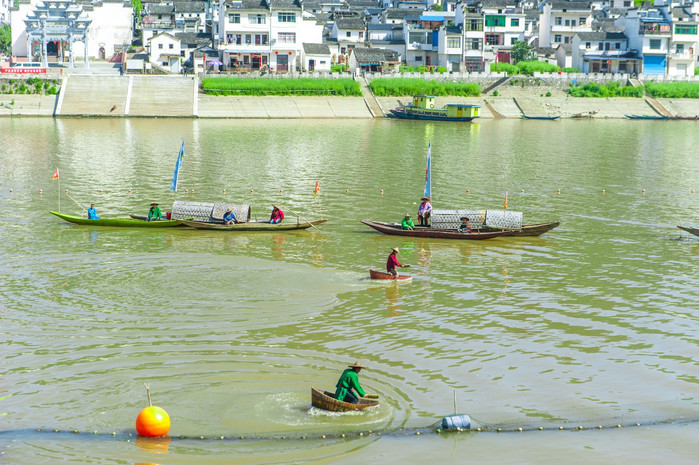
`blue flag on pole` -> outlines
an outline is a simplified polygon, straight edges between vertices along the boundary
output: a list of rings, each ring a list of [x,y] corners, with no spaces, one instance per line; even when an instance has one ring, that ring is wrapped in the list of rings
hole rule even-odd
[[[431,198],[431,142],[429,142],[426,158],[425,186],[424,189],[424,197]]]
[[[173,176],[170,188],[171,191],[177,191],[178,180],[179,170],[182,164],[182,160],[184,155],[185,147],[185,143],[183,138],[181,148],[179,152],[175,167]]]

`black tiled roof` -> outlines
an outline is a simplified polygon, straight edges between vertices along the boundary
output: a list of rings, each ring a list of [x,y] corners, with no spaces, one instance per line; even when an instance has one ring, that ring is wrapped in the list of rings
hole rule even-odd
[[[318,55],[330,55],[330,50],[328,44],[316,44],[304,43],[303,46],[305,54]]]

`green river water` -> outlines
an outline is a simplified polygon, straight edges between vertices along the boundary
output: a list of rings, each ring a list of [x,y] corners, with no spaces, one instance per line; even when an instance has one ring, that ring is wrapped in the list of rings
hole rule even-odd
[[[25,119],[0,119],[0,462],[16,464],[125,463],[194,464],[494,463],[498,464],[695,463],[699,430],[699,286],[697,282],[699,239],[677,229],[676,224],[699,226],[699,163],[696,121],[549,121],[485,120],[477,124],[439,124],[386,120]],[[82,207],[94,202],[101,217],[146,213],[151,200],[168,209],[175,197],[168,188],[182,137],[187,145],[176,199],[251,204],[253,217],[266,218],[275,202],[293,219],[330,217],[318,230],[271,233],[233,233],[179,229],[144,230],[76,226],[48,214],[49,209],[81,214]],[[423,187],[427,143],[432,142],[432,186],[434,207],[501,209],[507,191],[509,210],[522,211],[525,223],[560,221],[559,227],[542,236],[458,242],[385,236],[359,223],[362,218],[396,222],[408,211],[415,216]],[[365,389],[382,397],[381,407],[363,413],[334,414],[310,408],[310,386],[332,388],[343,368],[357,359],[370,367],[359,375]],[[136,440],[134,420],[147,401],[144,383],[150,384],[154,404],[165,408],[173,421],[169,440]],[[368,280],[368,268],[382,268],[391,247],[401,247],[400,261],[411,264],[412,283],[378,284]],[[429,427],[453,412],[455,407],[492,431],[437,434]],[[61,179],[49,180],[58,166]]]

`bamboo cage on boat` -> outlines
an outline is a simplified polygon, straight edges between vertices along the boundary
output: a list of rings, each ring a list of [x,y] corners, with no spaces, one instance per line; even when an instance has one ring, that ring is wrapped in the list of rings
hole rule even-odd
[[[187,201],[174,201],[172,208],[172,219],[193,219],[197,221],[208,222],[222,222],[223,216],[230,207],[238,222],[249,222],[251,214],[251,209],[249,205]]]
[[[492,228],[517,229],[522,229],[522,212],[502,210],[459,210],[433,209],[431,216],[431,223],[433,228],[438,229],[457,229],[461,223],[461,217],[468,217],[472,226],[485,225]]]

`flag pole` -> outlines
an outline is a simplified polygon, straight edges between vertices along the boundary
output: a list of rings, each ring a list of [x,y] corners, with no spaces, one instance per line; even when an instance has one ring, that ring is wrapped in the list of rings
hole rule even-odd
[[[59,213],[61,212],[60,201],[60,194],[61,190],[60,189],[60,175],[58,178],[58,209]]]

